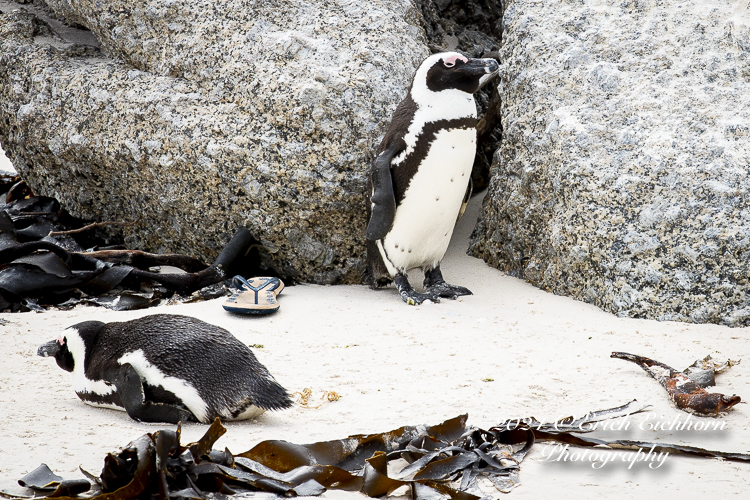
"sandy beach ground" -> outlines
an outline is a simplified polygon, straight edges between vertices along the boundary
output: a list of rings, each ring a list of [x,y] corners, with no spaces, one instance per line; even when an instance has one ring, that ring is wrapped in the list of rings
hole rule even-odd
[[[228,432],[215,445],[240,454],[266,438],[304,443],[342,438],[352,434],[381,432],[412,424],[434,424],[466,412],[472,425],[487,428],[507,418],[534,416],[548,420],[618,406],[634,399],[653,406],[650,412],[627,418],[628,430],[609,430],[599,436],[614,439],[638,439],[700,446],[716,450],[750,453],[749,407],[744,402],[719,419],[691,417],[689,421],[722,426],[720,430],[650,430],[688,421],[688,415],[672,407],[662,387],[636,365],[609,357],[613,350],[645,355],[682,369],[710,353],[716,360],[743,360],[720,376],[714,391],[750,399],[750,332],[746,329],[617,318],[590,305],[539,290],[464,254],[482,199],[478,195],[460,223],[442,267],[447,281],[469,287],[475,294],[460,300],[411,307],[404,304],[393,288],[375,292],[363,286],[295,286],[284,289],[279,312],[267,317],[232,316],[221,309],[223,299],[130,312],[117,312],[86,306],[63,312],[0,314],[0,358],[0,490],[22,492],[15,481],[44,462],[65,478],[82,478],[78,465],[98,476],[106,453],[116,451],[135,438],[168,425],[137,423],[122,412],[85,406],[72,391],[70,375],[57,367],[53,360],[36,357],[36,348],[70,325],[86,320],[121,321],[156,313],[187,314],[226,328],[247,344],[262,344],[253,352],[291,393],[312,389],[311,407],[328,391],[340,394],[340,399],[312,409],[298,405],[287,411],[269,412],[252,421],[227,424]],[[707,459],[669,456],[662,462],[611,462],[596,470],[591,461],[557,461],[570,455],[538,442],[521,466],[521,485],[510,494],[510,498],[577,497],[636,498],[659,493],[669,498],[743,497],[750,486],[750,464]],[[197,440],[206,430],[205,424],[183,425],[183,442]],[[360,494],[329,491],[324,496],[355,498]],[[411,283],[422,283],[415,272]]]
[[[12,165],[10,161],[5,154],[4,150],[0,146],[0,172],[16,172]]]

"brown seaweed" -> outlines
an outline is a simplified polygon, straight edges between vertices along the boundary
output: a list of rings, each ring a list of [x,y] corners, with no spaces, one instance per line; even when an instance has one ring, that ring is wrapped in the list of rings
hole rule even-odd
[[[208,266],[198,259],[180,254],[156,254],[135,250],[116,249],[108,250],[103,249],[98,251],[86,252],[87,256],[106,262],[117,264],[126,264],[130,266],[142,269],[146,269],[158,266],[169,266],[181,269],[189,273],[203,270]]]
[[[564,434],[573,432],[580,433],[590,432],[596,428],[595,423],[606,420],[623,417],[643,412],[650,408],[650,405],[639,404],[637,400],[632,400],[630,402],[618,407],[590,412],[583,416],[576,418],[572,416],[566,417],[553,422],[539,421],[533,416],[522,419],[508,420],[497,425],[495,428],[500,428],[513,429],[517,427],[526,427],[531,429],[536,433],[544,432],[550,434]]]
[[[135,220],[130,222],[108,221],[97,222],[91,223],[79,228],[67,230],[53,231],[48,232],[48,236],[58,236],[76,234],[96,228],[112,226],[119,226],[128,227],[136,225],[140,221],[140,217]]]
[[[43,491],[52,491],[62,482],[63,478],[53,473],[47,464],[42,463],[41,465],[18,480],[19,485],[25,487]]]
[[[245,255],[258,243],[245,228],[240,228],[212,265],[193,257],[176,254],[159,255],[138,250],[104,247],[92,230],[104,226],[136,224],[132,223],[86,221],[70,216],[53,197],[34,196],[17,176],[11,177],[3,176],[0,180],[0,195],[7,192],[6,204],[0,204],[0,311],[42,310],[44,306],[63,304],[62,309],[84,301],[120,310],[147,307],[163,299],[178,295],[187,296],[197,291],[222,282],[235,274],[248,274],[254,264]],[[137,297],[143,287],[153,288],[157,284],[166,292],[156,297]],[[152,268],[158,266],[176,267],[185,272],[153,272]],[[124,294],[123,300],[114,299]]]
[[[415,499],[448,498],[460,500],[478,500],[481,495],[475,484],[477,476],[486,476],[508,490],[518,484],[517,473],[520,462],[534,442],[531,430],[487,431],[466,426],[467,415],[463,415],[434,426],[406,426],[392,431],[370,435],[356,435],[340,440],[301,445],[280,441],[265,441],[237,456],[211,449],[214,443],[226,430],[217,419],[199,441],[183,446],[179,444],[180,431],[162,430],[138,438],[117,454],[108,454],[98,483],[102,486],[91,497],[121,499],[141,496],[203,498],[209,493],[233,494],[245,491],[264,491],[286,496],[318,495],[330,488],[361,492],[372,497],[382,496],[404,486],[409,488]],[[388,475],[388,462],[405,459],[407,464],[394,478]]]
[[[608,441],[580,435],[596,431],[595,423],[604,420],[621,417],[645,411],[650,405],[642,405],[634,400],[620,407],[592,412],[580,418],[569,417],[553,422],[540,422],[533,417],[517,420],[507,420],[501,423],[496,427],[504,429],[512,429],[519,426],[529,428],[533,430],[536,440],[541,441],[553,441],[583,447],[598,447],[605,446],[612,449],[634,450],[643,449],[652,449],[656,453],[667,453],[709,458],[718,458],[731,461],[750,462],[750,454],[722,452],[691,446],[628,440],[620,440]]]
[[[102,473],[86,497],[111,500],[140,497],[205,499],[217,495],[230,495],[261,491],[287,496],[316,496],[328,489],[357,491],[371,497],[380,497],[406,486],[413,500],[478,500],[486,495],[478,488],[478,481],[487,481],[501,492],[507,492],[518,485],[520,464],[537,440],[550,440],[585,447],[604,446],[615,449],[652,448],[656,451],[749,462],[750,455],[710,451],[696,447],[622,440],[605,441],[585,436],[596,422],[644,411],[647,407],[634,401],[620,407],[590,413],[580,418],[569,417],[553,422],[540,422],[532,417],[520,420],[509,420],[487,430],[466,426],[467,416],[463,415],[434,426],[405,426],[392,431],[368,435],[354,435],[343,439],[302,445],[276,440],[263,441],[248,451],[237,455],[212,449],[214,443],[226,430],[217,418],[199,442],[180,445],[180,426],[175,430],[162,430],[139,437],[116,454],[107,455]],[[23,478],[24,485],[43,492],[60,486],[64,481],[44,466]],[[389,474],[389,463],[403,460],[407,464],[394,474]]]
[[[713,361],[711,355],[707,355],[704,359],[697,360],[683,371],[687,376],[704,388],[716,385],[715,379],[715,375],[725,371],[726,369],[739,363],[739,361],[728,360],[722,363],[717,363]]]
[[[665,364],[646,357],[620,352],[612,352],[611,357],[632,361],[640,366],[663,386],[678,409],[702,415],[715,415],[728,410],[741,401],[738,395],[728,396],[717,393],[709,393],[700,384],[713,385],[713,377],[704,382],[697,381],[688,374],[690,367],[684,372],[680,372]],[[708,364],[710,357],[703,360]]]
[[[61,245],[51,241],[35,241],[20,243],[6,239],[6,246],[0,249],[0,309],[23,309],[12,304],[24,304],[26,308],[35,309],[36,300],[41,299],[50,304],[58,304],[74,298],[80,300],[82,292],[88,296],[98,296],[122,286],[138,291],[144,283],[158,283],[171,292],[186,295],[221,282],[230,277],[228,273],[235,261],[242,257],[253,240],[246,228],[241,228],[213,264],[209,266],[188,256],[174,255],[159,256],[138,251],[71,252]],[[147,270],[154,265],[169,265],[189,270],[184,273],[158,273]],[[130,309],[151,305],[150,301],[132,299]],[[107,301],[102,301],[102,305],[107,305]]]
[[[15,176],[10,178],[13,182],[9,187],[6,194],[6,203],[11,203],[15,201],[25,199],[34,195],[31,189],[24,180],[21,180],[19,176]]]

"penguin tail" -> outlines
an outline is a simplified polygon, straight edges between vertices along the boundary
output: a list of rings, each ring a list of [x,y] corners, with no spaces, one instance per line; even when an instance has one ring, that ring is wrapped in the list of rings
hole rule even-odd
[[[280,410],[290,408],[294,403],[285,388],[272,379],[266,379],[261,387],[256,387],[252,398],[254,406],[267,410]]]
[[[389,276],[383,277],[377,279],[368,277],[365,283],[373,289],[377,289],[385,287],[392,283],[393,279]]]
[[[378,249],[375,241],[371,240],[367,240],[367,264],[363,282],[372,288],[381,288],[390,284],[393,280],[388,271]]]

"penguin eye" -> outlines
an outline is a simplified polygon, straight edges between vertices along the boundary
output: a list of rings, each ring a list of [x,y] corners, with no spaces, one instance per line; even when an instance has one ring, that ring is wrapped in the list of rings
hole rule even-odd
[[[451,68],[455,66],[460,63],[462,64],[467,62],[468,60],[467,58],[459,54],[452,54],[444,59],[443,63],[446,68]]]
[[[58,342],[61,346],[65,344],[66,340],[66,338],[62,336],[59,336],[57,340],[57,344]]]

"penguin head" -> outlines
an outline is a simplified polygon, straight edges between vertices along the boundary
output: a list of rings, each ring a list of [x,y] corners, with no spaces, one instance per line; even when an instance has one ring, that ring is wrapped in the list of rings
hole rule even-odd
[[[40,346],[37,351],[37,356],[48,357],[54,357],[59,367],[67,371],[71,372],[75,369],[76,361],[82,363],[87,352],[93,344],[103,323],[98,321],[87,321],[70,327],[65,330],[59,335],[57,339],[50,341]]]
[[[468,58],[457,52],[445,52],[432,55],[423,61],[416,73],[412,85],[413,91],[422,92],[426,91],[438,93],[445,91],[456,90],[470,94],[474,93],[499,71],[499,63],[491,58],[479,59]]]
[[[48,342],[40,346],[37,351],[37,356],[47,357],[51,356],[56,358],[58,366],[67,371],[72,372],[75,365],[73,356],[68,348],[67,339],[65,336],[61,335],[56,339]]]

